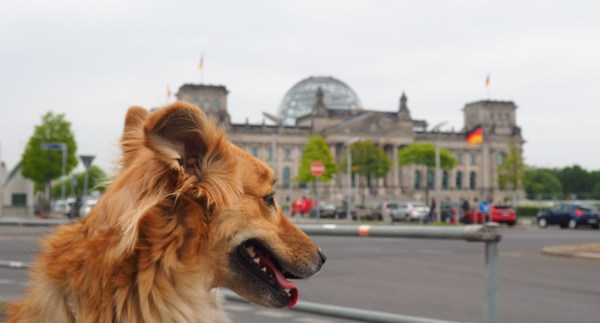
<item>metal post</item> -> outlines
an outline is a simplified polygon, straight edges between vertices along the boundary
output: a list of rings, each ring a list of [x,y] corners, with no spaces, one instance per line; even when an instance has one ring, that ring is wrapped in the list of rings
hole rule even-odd
[[[436,204],[436,211],[435,209],[436,217],[436,221],[439,222],[441,221],[441,199],[439,198],[440,186],[440,152],[439,143],[437,139],[437,135],[436,133],[435,152],[435,165],[434,184],[434,188],[435,194],[434,194],[438,200]]]
[[[88,185],[89,175],[89,170],[86,166],[86,168],[84,176],[84,182],[83,195],[81,196],[86,196],[87,194]]]
[[[347,206],[346,217],[347,219],[351,219],[351,203],[352,185],[351,172],[352,156],[349,147],[347,147],[347,199],[347,203],[346,208]]]
[[[315,184],[316,202],[316,215],[317,223],[321,222],[320,221],[320,207],[319,188],[319,176],[315,176]]]
[[[496,305],[497,299],[497,283],[498,275],[497,271],[498,253],[498,241],[485,241],[485,254],[486,276],[486,303],[485,307],[486,323],[497,323],[497,309]]]
[[[59,145],[61,146],[62,154],[62,167],[61,188],[61,200],[65,203],[65,207],[66,209],[65,191],[66,170],[67,150],[67,146],[64,142]]]

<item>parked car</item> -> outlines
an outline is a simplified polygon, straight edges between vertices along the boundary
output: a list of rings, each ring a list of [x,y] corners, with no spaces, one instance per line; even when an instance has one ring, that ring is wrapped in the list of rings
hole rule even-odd
[[[374,210],[374,219],[380,221],[384,220],[387,221],[394,222],[396,218],[398,218],[397,211],[398,213],[399,202],[394,202],[385,201],[379,203],[375,205]]]
[[[397,221],[419,221],[425,218],[429,214],[430,210],[428,206],[421,202],[403,202],[398,204],[397,211],[392,213],[392,222]]]
[[[558,225],[562,228],[569,228],[574,229],[581,225],[588,225],[595,229],[598,229],[600,224],[600,215],[596,207],[592,204],[564,203],[560,203],[551,209],[546,211],[539,212],[537,216],[537,223],[540,228],[545,228],[549,225]]]
[[[489,207],[490,209],[487,215],[478,210],[473,210],[469,211],[467,215],[462,215],[460,222],[472,224],[473,223],[495,222],[497,223],[506,224],[510,226],[514,226],[517,222],[517,218],[516,211],[509,206],[501,205],[490,204]]]
[[[317,204],[317,205],[311,212],[311,217],[316,217],[317,215],[317,211],[320,212],[320,218],[331,218],[335,217],[336,211],[336,206],[333,204],[328,203],[324,202],[321,202]]]
[[[311,211],[313,207],[313,201],[307,198],[301,198],[299,199],[298,199],[293,202],[291,212],[292,216],[299,214],[302,216],[305,214],[310,214]]]
[[[79,211],[79,217],[82,218],[88,214],[91,210],[97,203],[99,199],[98,197],[88,197],[83,199],[81,207]]]
[[[456,218],[460,217],[461,213],[461,204],[460,202],[452,201],[443,201],[440,203],[440,207],[441,217],[443,222],[451,222]]]

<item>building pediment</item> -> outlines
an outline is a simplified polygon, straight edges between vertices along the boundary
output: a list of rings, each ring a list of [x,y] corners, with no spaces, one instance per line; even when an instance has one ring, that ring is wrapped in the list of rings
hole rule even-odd
[[[395,113],[383,113],[370,111],[366,111],[363,113],[338,123],[336,125],[325,128],[323,132],[325,134],[341,134],[364,135],[375,135],[398,136],[412,136],[412,122],[401,122]]]

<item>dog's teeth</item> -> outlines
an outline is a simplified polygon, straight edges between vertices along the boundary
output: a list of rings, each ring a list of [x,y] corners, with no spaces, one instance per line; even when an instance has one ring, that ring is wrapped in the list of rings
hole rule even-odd
[[[247,252],[250,256],[250,257],[254,258],[256,254],[253,247],[251,246],[247,246],[246,248]]]
[[[260,262],[260,260],[257,256],[257,258],[253,258],[253,261],[257,264],[261,263]]]
[[[289,297],[291,294],[291,289],[287,288],[283,290],[288,294]]]
[[[266,273],[267,272],[267,268],[266,267],[262,267],[261,270],[262,271]]]

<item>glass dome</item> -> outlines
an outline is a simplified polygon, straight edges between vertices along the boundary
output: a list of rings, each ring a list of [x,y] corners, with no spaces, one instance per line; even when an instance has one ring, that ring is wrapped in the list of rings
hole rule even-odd
[[[362,106],[358,97],[354,91],[345,83],[332,77],[325,77],[321,76],[313,77],[312,76],[295,84],[285,95],[279,107],[278,116],[287,124],[293,124],[296,118],[306,115],[312,112],[317,99],[316,93],[320,86],[324,94],[323,100],[325,105],[328,109],[360,109]]]

